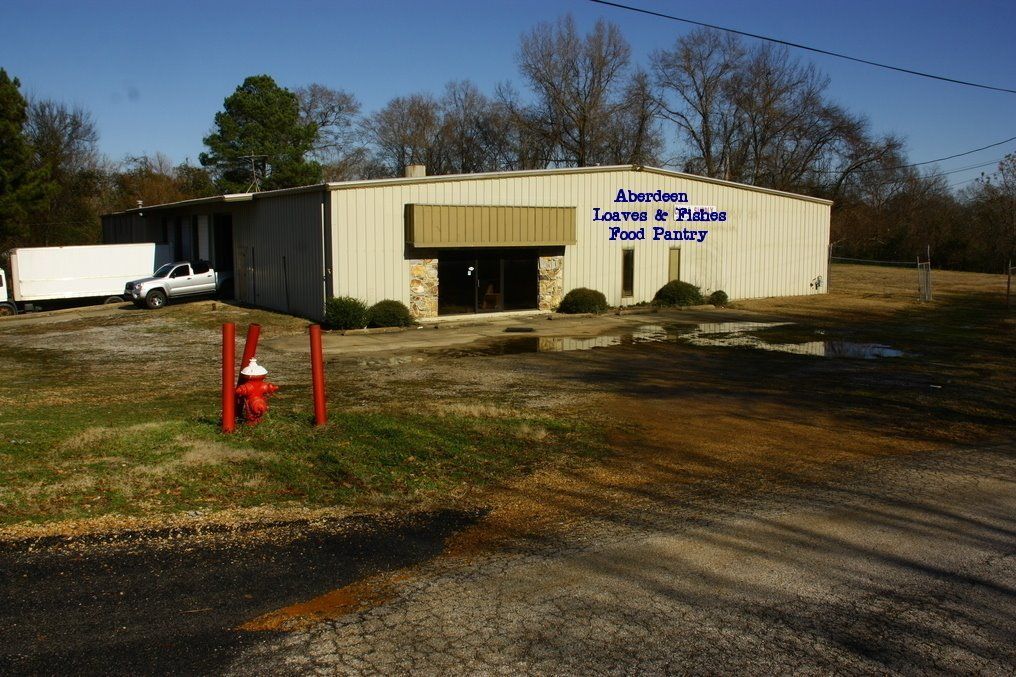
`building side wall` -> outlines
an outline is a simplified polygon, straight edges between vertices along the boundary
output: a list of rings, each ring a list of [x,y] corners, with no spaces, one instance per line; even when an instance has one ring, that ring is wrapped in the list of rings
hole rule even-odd
[[[151,242],[163,243],[161,227],[157,224],[150,223],[146,217],[133,214],[113,214],[101,216],[102,230],[102,244],[125,244]]]
[[[235,288],[236,299],[246,303],[313,319],[323,319],[325,299],[323,208],[324,193],[315,192],[256,199],[233,209]]]
[[[825,291],[830,207],[826,204],[690,179],[631,170],[604,172],[491,178],[341,189],[331,192],[331,251],[334,269],[332,294],[358,297],[370,303],[389,297],[410,304],[411,263],[405,247],[405,204],[576,207],[576,244],[566,246],[562,266],[563,292],[580,286],[601,290],[613,306],[621,303],[621,249],[635,248],[635,295],[624,303],[647,302],[668,279],[669,249],[681,247],[681,278],[702,287],[704,292],[724,289],[732,299],[821,293]],[[671,220],[658,224],[653,221],[656,208],[673,210],[674,203],[614,203],[619,188],[639,192],[687,192],[689,206],[711,206],[727,212],[727,222],[684,223]],[[609,222],[593,221],[593,208],[604,210],[648,211],[650,221],[626,226],[647,228],[647,240],[631,242],[608,239]],[[705,242],[651,240],[654,224],[672,229],[708,229]],[[821,276],[823,284],[816,290],[814,282]]]

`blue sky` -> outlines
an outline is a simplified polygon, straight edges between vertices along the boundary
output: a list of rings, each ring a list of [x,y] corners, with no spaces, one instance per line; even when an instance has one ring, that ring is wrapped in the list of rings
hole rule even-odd
[[[459,1],[202,2],[62,2],[5,0],[0,16],[0,65],[21,79],[24,93],[82,105],[92,112],[99,126],[102,151],[112,158],[162,151],[175,161],[195,161],[222,101],[248,74],[267,73],[289,88],[314,82],[354,92],[370,112],[397,95],[418,91],[439,92],[449,79],[471,79],[489,93],[499,81],[518,80],[515,59],[520,33],[570,11],[584,30],[602,16],[619,24],[632,46],[635,59],[644,64],[652,50],[668,47],[692,27],[577,0]],[[742,1],[700,3],[654,0],[624,0],[629,4],[952,77],[1016,89],[1016,4],[1010,0],[986,0],[963,3],[913,0],[836,2],[787,0],[773,3]],[[900,133],[907,141],[912,162],[950,155],[1016,135],[1016,96],[931,81],[801,52],[800,57],[813,60],[831,78],[830,97],[869,117],[876,131]],[[1016,150],[1016,142],[941,164],[947,170],[990,161]],[[949,175],[953,184],[970,179],[983,170],[977,169]]]

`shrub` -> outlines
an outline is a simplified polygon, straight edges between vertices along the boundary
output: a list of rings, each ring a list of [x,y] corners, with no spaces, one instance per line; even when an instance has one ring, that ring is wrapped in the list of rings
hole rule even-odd
[[[352,297],[337,297],[328,300],[326,306],[326,323],[329,328],[342,330],[351,329],[361,329],[367,326],[367,307],[365,303]]]
[[[608,308],[606,299],[604,294],[598,291],[586,288],[577,288],[567,292],[558,308],[558,312],[571,314],[582,313],[604,313]]]
[[[681,306],[698,305],[703,304],[703,299],[700,288],[689,283],[675,280],[669,282],[659,289],[654,298],[654,304],[662,306]]]
[[[718,307],[726,306],[729,300],[728,296],[723,290],[716,290],[709,295],[708,299],[708,303]]]
[[[413,321],[408,306],[396,300],[383,300],[370,307],[367,311],[367,322],[370,327],[403,327],[411,325]]]

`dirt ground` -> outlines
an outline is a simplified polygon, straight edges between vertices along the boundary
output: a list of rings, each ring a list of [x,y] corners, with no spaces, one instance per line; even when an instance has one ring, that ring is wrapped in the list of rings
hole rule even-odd
[[[935,587],[923,575],[987,596],[976,613],[995,608],[1005,585],[983,588],[1011,566],[1012,443],[1016,438],[1015,317],[1004,307],[1004,278],[960,273],[935,273],[936,301],[917,303],[913,270],[834,266],[831,293],[737,302],[732,308],[548,321],[530,317],[479,326],[328,339],[329,405],[334,425],[315,433],[307,425],[310,412],[304,322],[210,302],[169,307],[163,312],[107,311],[0,322],[3,570],[19,573],[0,589],[12,615],[2,618],[9,666],[43,671],[57,664],[126,672],[172,665],[242,673],[336,670],[356,657],[363,671],[412,671],[391,662],[408,651],[399,638],[446,631],[464,607],[480,609],[483,633],[527,617],[536,623],[501,653],[515,668],[553,671],[566,663],[592,670],[638,670],[638,650],[621,650],[616,656],[564,637],[532,636],[553,617],[590,612],[589,603],[624,590],[596,577],[613,570],[626,584],[642,580],[629,599],[662,604],[653,576],[633,565],[649,557],[669,562],[668,580],[705,576],[676,565],[687,549],[728,533],[732,545],[715,550],[699,564],[707,569],[789,563],[780,570],[782,596],[795,594],[791,582],[808,568],[797,551],[844,552],[848,561],[823,556],[812,563],[854,582],[840,590],[819,579],[814,590],[840,609],[828,619],[803,610],[797,622],[828,630],[832,663],[800,663],[805,668],[891,669],[841,652],[844,640],[878,648],[883,639],[851,635],[850,618],[862,613],[881,624],[886,596],[868,584],[863,609],[846,603],[857,581],[883,576],[915,591]],[[273,419],[224,441],[214,419],[218,323],[259,321],[266,328],[260,356],[285,394],[273,403]],[[691,343],[682,334],[700,323],[787,323],[750,332],[772,343],[872,342],[903,351],[899,358],[856,359]],[[505,669],[498,660],[456,658],[452,648],[425,650],[417,669],[447,671],[430,656],[479,670]],[[91,590],[127,591],[121,602],[101,594],[86,604],[62,572],[86,567]],[[391,653],[366,660],[371,643],[344,654],[336,641],[387,632]],[[990,670],[1005,663],[994,638],[976,659],[947,663],[959,670]],[[913,623],[913,632],[940,632],[941,643],[978,630],[977,624]],[[420,516],[407,557],[391,542],[400,515]],[[526,581],[545,574],[569,607],[532,612],[548,596]],[[868,570],[874,552],[859,545],[890,523],[894,533],[878,537],[878,561],[895,563],[892,572]],[[925,615],[939,593],[893,601]],[[737,643],[728,659],[700,664],[734,666],[756,649]],[[842,496],[858,504],[849,525],[831,512]],[[789,509],[779,538],[752,538]],[[783,609],[769,594],[741,601],[747,608]],[[562,645],[541,669],[531,662],[539,646]],[[662,627],[670,611],[618,629]],[[640,638],[610,635],[620,648],[656,645]],[[801,647],[787,649],[773,669],[789,670]],[[155,655],[144,640],[158,627],[165,645]],[[166,393],[165,402],[140,416],[136,404],[156,402],[151,393]],[[26,614],[23,594],[35,585],[37,612]],[[986,534],[970,551],[962,525]],[[251,566],[271,572],[270,590],[253,578]],[[686,647],[690,656],[716,644],[709,636]],[[349,520],[361,521],[354,552],[349,551]],[[752,639],[755,619],[723,620],[718,627],[741,623]],[[530,326],[535,340],[503,332]],[[68,645],[53,619],[68,618]],[[453,510],[453,528],[433,510]]]
[[[6,448],[0,449],[0,534],[12,537],[189,523],[306,517],[309,510],[338,515],[364,511],[426,509],[487,502],[487,488],[535,470],[574,469],[621,451],[624,466],[670,445],[713,463],[771,466],[789,472],[869,455],[910,451],[948,443],[987,444],[1012,435],[1014,317],[1003,308],[1004,277],[935,271],[936,301],[918,303],[914,270],[834,265],[828,295],[740,301],[726,309],[577,318],[514,318],[367,336],[327,336],[331,427],[322,433],[311,430],[305,321],[211,302],[176,305],[154,314],[127,307],[19,318],[0,323],[0,427]],[[225,440],[216,432],[219,330],[222,321],[250,322],[264,325],[259,357],[283,388],[267,424]],[[632,344],[629,337],[648,326],[681,332],[686,327],[744,320],[793,323],[756,333],[787,341],[825,340],[875,342],[903,351],[903,357],[871,361],[822,358],[745,349],[693,346],[678,340]],[[530,350],[591,346],[607,346],[545,353]],[[531,327],[533,334],[505,334],[508,328]]]

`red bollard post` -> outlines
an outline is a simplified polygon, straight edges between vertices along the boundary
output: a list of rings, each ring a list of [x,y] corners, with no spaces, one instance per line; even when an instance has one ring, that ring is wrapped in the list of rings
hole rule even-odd
[[[222,420],[221,424],[223,433],[232,433],[235,429],[235,325],[231,323],[224,323],[222,327]]]
[[[246,341],[242,358],[240,365],[241,370],[247,366],[251,360],[255,358],[261,327],[260,325],[255,323],[250,325],[248,329]],[[237,385],[239,385],[246,381],[246,377],[241,373],[238,378]]]
[[[320,426],[327,424],[327,417],[325,397],[325,391],[323,357],[320,325],[310,325],[310,340],[312,375],[313,393],[315,420],[315,425]]]

